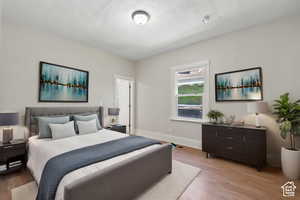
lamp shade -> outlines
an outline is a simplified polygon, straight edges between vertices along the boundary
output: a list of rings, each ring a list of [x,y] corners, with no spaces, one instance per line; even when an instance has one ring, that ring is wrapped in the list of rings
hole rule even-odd
[[[247,106],[247,111],[250,113],[267,113],[268,111],[268,106],[266,102],[255,102],[253,103],[248,103]]]
[[[18,125],[19,121],[19,114],[17,113],[0,113],[0,126],[11,126]]]
[[[118,116],[119,114],[120,109],[118,108],[108,108],[108,115],[113,116]]]

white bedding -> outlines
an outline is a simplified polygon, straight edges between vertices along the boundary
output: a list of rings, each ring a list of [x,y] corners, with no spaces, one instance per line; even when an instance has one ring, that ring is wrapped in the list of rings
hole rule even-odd
[[[39,139],[35,136],[29,138],[29,144],[28,161],[27,166],[31,171],[35,180],[39,183],[43,169],[48,160],[60,154],[76,149],[97,144],[106,142],[124,137],[127,137],[127,135],[113,131],[103,129],[98,132],[90,134],[82,135],[78,135],[71,137],[56,140],[48,139]],[[135,156],[143,152],[152,150],[160,146],[158,145],[154,145],[126,154],[119,156],[113,158],[108,160],[102,161],[74,171],[66,175],[61,181],[58,187],[56,194],[56,200],[63,200],[64,190],[64,186],[80,178],[98,171],[124,160]]]

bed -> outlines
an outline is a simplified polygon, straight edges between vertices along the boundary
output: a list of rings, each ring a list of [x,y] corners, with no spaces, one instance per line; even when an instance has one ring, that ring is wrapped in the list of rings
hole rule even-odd
[[[156,144],[121,155],[77,169],[65,175],[60,182],[56,191],[55,200],[77,200],[84,199],[91,200],[95,199],[114,200],[121,200],[134,199],[149,187],[163,177],[172,171],[172,159],[171,146],[167,144]],[[63,153],[93,145],[105,143],[109,141],[114,141],[123,138],[128,137],[128,135],[109,130],[103,129],[97,132],[89,134],[70,137],[56,140],[48,139],[37,139],[38,130],[36,116],[57,116],[90,113],[97,113],[100,123],[103,127],[103,107],[27,107],[25,115],[25,123],[29,130],[31,136],[28,140],[28,159],[27,166],[38,185],[43,171],[47,162],[52,158]]]

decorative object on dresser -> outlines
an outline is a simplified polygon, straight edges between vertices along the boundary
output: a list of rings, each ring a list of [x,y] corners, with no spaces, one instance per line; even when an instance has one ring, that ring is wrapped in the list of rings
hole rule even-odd
[[[242,70],[220,73],[215,75],[215,97],[217,102],[230,101],[256,101],[263,100],[263,91],[262,70],[260,67],[251,68]]]
[[[236,116],[234,115],[230,115],[230,116],[226,118],[226,123],[232,125],[235,121]]]
[[[224,114],[221,112],[217,110],[210,110],[207,115],[207,116],[209,119],[211,123],[221,123],[222,121],[223,116],[224,118]]]
[[[118,122],[117,118],[119,115],[120,109],[118,108],[108,108],[108,115],[111,116],[112,116],[111,121],[111,125],[113,125]]]
[[[266,164],[266,128],[258,128],[250,126],[234,126],[218,124],[204,123],[202,126],[202,150],[207,153],[207,159],[209,154],[232,160],[237,161],[254,166],[260,171],[262,167]]]
[[[19,121],[19,114],[15,112],[10,112],[12,113],[5,112],[7,113],[0,113],[0,126],[11,126],[18,125]],[[5,128],[3,129],[3,133],[2,142],[5,143],[9,143],[13,138],[13,128]]]
[[[40,75],[39,98],[39,102],[88,102],[89,72],[87,71],[77,69],[60,65],[49,63],[44,62],[40,62]]]
[[[6,144],[0,143],[0,175],[4,175],[9,173],[20,169],[25,166],[26,154],[26,144],[25,140],[12,140],[11,142]]]
[[[104,128],[107,129],[123,133],[127,134],[126,133],[126,125],[114,124],[116,125],[111,125],[107,127]]]
[[[268,110],[268,106],[266,102],[264,102],[260,101],[262,102],[258,102],[248,103],[247,106],[247,111],[252,114],[255,113],[256,117],[255,120],[257,129],[258,128],[260,127],[259,116],[260,113],[267,113],[269,109]]]
[[[274,113],[277,117],[280,124],[280,128],[281,138],[286,139],[289,135],[290,143],[290,147],[286,148],[282,147],[281,152],[281,163],[283,171],[286,177],[287,177],[291,180],[296,180],[300,178],[300,150],[296,148],[295,141],[295,137],[300,135],[300,100],[294,101],[290,100],[289,93],[286,93],[282,95],[281,94],[280,99],[276,100],[273,106],[274,110]]]

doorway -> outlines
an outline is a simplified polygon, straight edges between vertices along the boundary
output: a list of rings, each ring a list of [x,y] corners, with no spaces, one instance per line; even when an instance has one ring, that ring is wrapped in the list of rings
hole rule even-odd
[[[129,77],[117,76],[116,74],[115,79],[115,106],[119,108],[120,110],[119,114],[118,123],[122,125],[126,125],[126,132],[129,134],[133,134],[134,120],[133,122],[134,116],[134,106],[133,108],[134,102],[134,79]]]

